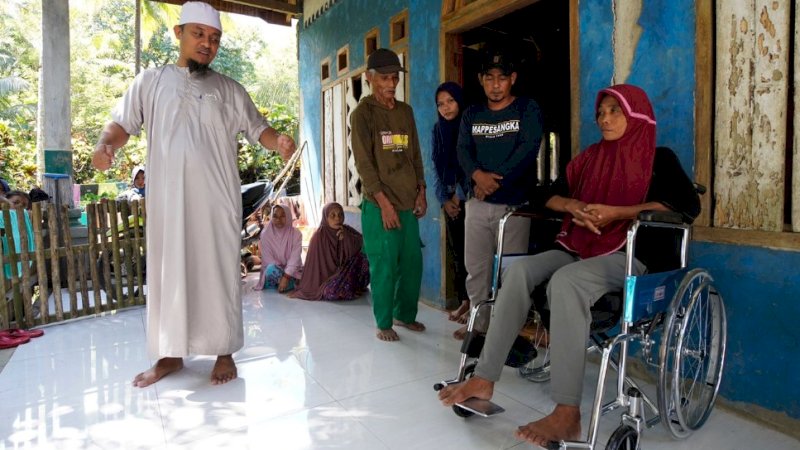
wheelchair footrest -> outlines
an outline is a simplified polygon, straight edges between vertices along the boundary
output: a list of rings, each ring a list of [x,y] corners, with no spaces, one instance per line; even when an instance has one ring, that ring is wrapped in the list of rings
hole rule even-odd
[[[470,398],[461,403],[455,404],[459,407],[482,417],[489,417],[506,411],[502,407],[489,401],[475,398]]]

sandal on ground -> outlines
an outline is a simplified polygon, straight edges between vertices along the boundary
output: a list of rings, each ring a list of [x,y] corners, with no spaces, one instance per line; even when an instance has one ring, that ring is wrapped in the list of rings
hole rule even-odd
[[[30,341],[30,337],[13,338],[6,335],[0,335],[0,349],[5,349],[14,348],[22,344],[26,343]]]
[[[34,338],[40,337],[44,335],[44,330],[38,329],[25,330],[16,328],[13,328],[0,331],[0,335],[7,336],[13,338],[19,338],[23,337]]]

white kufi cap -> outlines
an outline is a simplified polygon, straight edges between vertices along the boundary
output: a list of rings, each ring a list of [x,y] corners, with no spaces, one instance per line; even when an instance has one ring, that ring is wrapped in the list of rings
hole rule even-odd
[[[198,1],[189,1],[184,3],[181,12],[179,23],[179,25],[190,23],[195,23],[210,26],[222,32],[222,29],[219,12],[207,3]]]

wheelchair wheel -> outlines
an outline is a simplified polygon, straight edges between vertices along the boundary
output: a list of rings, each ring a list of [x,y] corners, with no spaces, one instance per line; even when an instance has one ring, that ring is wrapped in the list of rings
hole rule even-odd
[[[544,346],[543,342],[547,334],[536,333],[533,338],[532,343],[537,350],[537,356],[527,364],[518,369],[520,376],[529,381],[537,383],[543,383],[550,380],[550,349],[549,345]],[[543,326],[540,321],[537,326]]]
[[[685,438],[704,424],[713,408],[719,389],[724,363],[727,325],[723,300],[712,284],[713,280],[705,270],[695,269],[686,274],[677,290],[666,316],[660,352],[659,376],[657,390],[659,408],[662,422],[675,438]]]
[[[611,436],[606,446],[606,450],[637,450],[639,447],[639,436],[636,430],[630,426],[626,425],[620,425]]]

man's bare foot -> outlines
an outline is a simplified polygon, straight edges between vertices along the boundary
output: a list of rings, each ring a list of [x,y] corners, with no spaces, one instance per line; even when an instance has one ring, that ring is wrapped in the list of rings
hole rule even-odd
[[[458,340],[464,340],[466,336],[467,332],[467,328],[468,327],[464,326],[458,329],[454,332],[453,333],[453,337]]]
[[[444,406],[451,406],[457,403],[460,403],[470,398],[476,398],[486,400],[492,399],[494,382],[485,379],[477,376],[473,376],[464,382],[458,384],[447,386],[439,391],[438,397]]]
[[[379,340],[386,341],[398,341],[399,337],[397,333],[391,328],[385,330],[381,329],[378,329],[376,335]]]
[[[448,319],[451,321],[460,321],[463,315],[469,313],[470,309],[469,301],[463,299],[460,305],[456,310],[449,313]]]
[[[150,385],[158,381],[162,378],[183,368],[183,363],[182,358],[165,357],[160,359],[149,369],[136,375],[132,383],[133,386],[142,388]]]
[[[545,448],[551,441],[557,442],[563,440],[574,440],[578,439],[581,431],[580,420],[580,412],[579,407],[568,405],[558,404],[551,414],[539,420],[520,427],[515,433],[515,437]]]
[[[417,321],[411,322],[410,323],[399,321],[401,320],[394,319],[393,322],[394,325],[403,327],[408,329],[412,331],[421,332],[425,330],[425,325]]]
[[[460,324],[466,324],[468,321],[470,317],[470,312],[469,310],[457,318],[456,322]]]
[[[212,384],[215,385],[224,384],[238,377],[237,370],[234,360],[231,355],[219,355],[212,371],[210,379]]]

